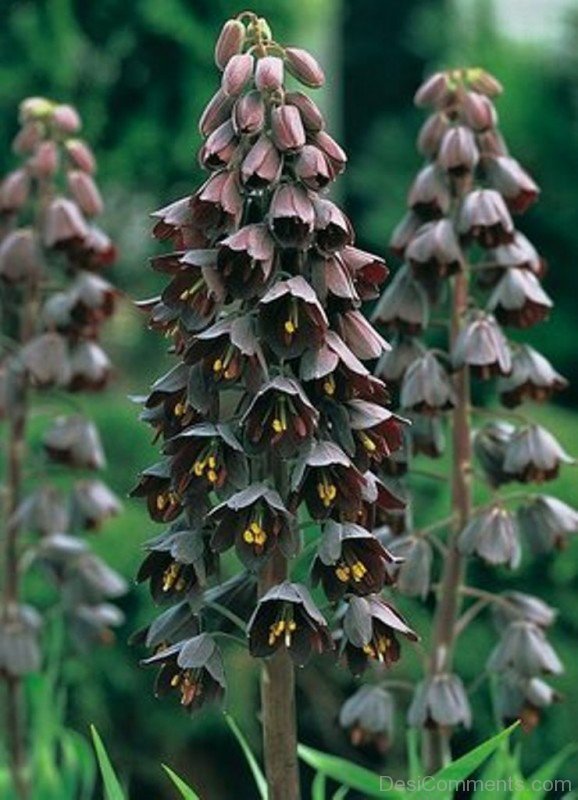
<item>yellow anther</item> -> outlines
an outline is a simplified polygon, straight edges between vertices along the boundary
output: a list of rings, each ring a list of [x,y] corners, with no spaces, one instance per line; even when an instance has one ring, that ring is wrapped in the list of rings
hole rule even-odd
[[[292,320],[288,319],[289,320],[286,320],[284,324],[284,331],[290,335],[294,334],[297,328],[297,327]]]
[[[373,658],[376,658],[376,652],[372,645],[368,644],[363,647],[363,652]]]
[[[177,581],[175,585],[175,591],[180,592],[184,590],[186,586],[186,580],[182,577],[177,580]]]
[[[323,389],[327,395],[331,396],[335,393],[336,385],[335,380],[333,374],[329,374],[326,378],[323,384]]]
[[[218,475],[216,471],[212,469],[209,469],[207,473],[207,478],[209,482],[213,484],[217,482],[218,478]]]
[[[325,499],[326,492],[326,488],[324,483],[320,483],[317,485],[317,489],[319,497],[323,500]]]
[[[253,544],[255,539],[253,531],[250,529],[246,529],[243,533],[243,539],[245,542],[249,544]]]
[[[180,567],[177,563],[173,562],[165,571],[163,574],[163,584],[162,588],[163,592],[169,591],[173,586],[177,580],[180,572]]]
[[[385,654],[389,648],[391,643],[390,639],[386,637],[381,637],[378,642],[378,652],[381,654]]]
[[[197,460],[193,465],[192,472],[198,477],[202,476],[205,469],[206,463],[204,460]]]
[[[207,461],[207,462],[210,469],[215,469],[217,463],[214,455],[210,455]]]
[[[344,583],[348,582],[350,575],[350,571],[348,567],[342,566],[338,566],[335,570],[336,575],[339,580]]]
[[[254,532],[252,533],[257,533],[261,532],[262,529],[259,523],[255,521],[252,521],[250,525],[250,529]]]
[[[175,687],[179,685],[181,681],[181,677],[180,674],[175,674],[171,680],[171,687]]]
[[[272,426],[273,430],[277,433],[279,433],[283,432],[284,428],[283,424],[281,420],[277,418],[275,418],[272,422]]]
[[[216,359],[213,363],[213,371],[217,373],[222,371],[223,367],[223,363],[221,359]]]
[[[260,546],[264,544],[267,540],[267,534],[263,531],[262,530],[255,534],[255,543]]]
[[[335,499],[337,494],[337,490],[334,484],[329,484],[327,487],[326,491],[326,495],[328,498],[330,502],[334,500]]]
[[[156,500],[156,506],[159,511],[161,511],[165,508],[166,504],[166,499],[164,495],[159,495]]]
[[[189,289],[185,289],[179,296],[179,299],[184,301],[188,298],[190,294],[190,290]]]
[[[354,580],[358,582],[362,580],[367,571],[367,570],[363,563],[357,562],[352,565],[351,570]]]
[[[371,453],[375,452],[376,448],[376,444],[372,441],[368,435],[364,433],[361,433],[360,437],[364,447],[367,451]]]

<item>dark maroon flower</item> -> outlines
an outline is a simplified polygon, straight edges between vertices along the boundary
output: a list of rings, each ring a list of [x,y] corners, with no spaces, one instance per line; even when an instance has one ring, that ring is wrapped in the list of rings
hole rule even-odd
[[[405,373],[401,387],[400,402],[401,407],[423,414],[433,414],[453,408],[456,402],[455,394],[450,377],[432,352],[426,352],[423,356],[419,357],[410,364]]]
[[[333,203],[327,199],[315,198],[313,202],[315,211],[315,220],[316,242],[320,251],[326,254],[331,254],[353,243],[353,233],[351,224],[343,212]]]
[[[217,264],[220,276],[232,296],[251,297],[261,292],[267,283],[273,269],[275,256],[275,243],[264,223],[246,225],[220,242],[218,251]]]
[[[200,151],[199,156],[200,163],[209,170],[217,170],[222,168],[228,164],[238,144],[236,132],[230,119],[227,119],[210,134]]]
[[[451,221],[446,218],[438,221],[428,223],[418,229],[405,251],[405,257],[411,266],[416,277],[426,281],[432,277],[441,278],[454,274],[462,268],[463,255]]]
[[[379,540],[395,559],[388,568],[397,589],[402,594],[411,597],[419,597],[424,601],[430,591],[433,556],[432,547],[425,537],[418,534],[401,536],[393,534],[386,526],[383,533],[377,530],[376,535]]]
[[[339,523],[329,519],[324,525],[323,532],[312,567],[312,581],[314,586],[321,582],[326,595],[330,601],[337,601],[347,593],[363,596],[381,591],[384,585],[392,582],[386,566],[394,560],[392,556],[369,531],[358,525],[351,523]]]
[[[244,488],[247,478],[247,462],[241,445],[225,424],[198,423],[185,430],[166,443],[165,450],[170,456],[170,470],[174,489],[180,497],[185,493],[191,496],[205,496],[212,491],[216,491],[220,496],[232,490]]]
[[[512,408],[522,403],[524,399],[531,399],[538,402],[549,400],[555,392],[565,389],[568,384],[567,380],[554,370],[549,361],[535,350],[527,345],[520,345],[513,350],[512,357],[512,370],[509,376],[500,379],[498,389],[502,403],[507,407]]]
[[[160,650],[155,655],[142,662],[148,666],[161,666],[155,685],[155,692],[159,697],[173,690],[180,692],[181,704],[190,714],[208,703],[220,702],[225,694],[226,684],[222,657],[213,639],[209,634],[204,633]]]
[[[508,269],[498,283],[488,301],[488,309],[492,311],[501,324],[525,328],[530,327],[545,320],[548,316],[553,304],[549,297],[542,288],[537,277],[531,271],[520,269]]]
[[[542,495],[533,495],[531,500],[518,508],[517,517],[521,531],[528,541],[533,552],[539,554],[549,552],[554,549],[561,550],[567,546],[569,535],[578,533],[578,512],[570,506],[554,497]]]
[[[438,168],[433,164],[425,167],[418,173],[409,191],[408,198],[408,206],[415,212],[423,217],[434,218],[446,214],[450,207],[451,200],[450,193],[442,174]]]
[[[474,170],[479,160],[479,154],[476,144],[474,135],[468,127],[462,126],[455,126],[448,129],[443,136],[437,156],[436,163],[454,177],[460,177]]]
[[[506,446],[503,467],[504,473],[512,478],[524,483],[533,482],[539,483],[556,478],[559,472],[560,465],[574,463],[573,459],[564,451],[552,434],[539,425],[529,425],[514,433]]]
[[[516,231],[512,242],[486,251],[484,258],[480,262],[481,269],[478,275],[478,281],[483,287],[492,286],[503,276],[506,269],[516,268],[528,270],[541,279],[546,274],[547,266],[534,247],[524,235]]]
[[[51,202],[46,211],[43,232],[43,244],[49,248],[65,248],[83,241],[88,233],[88,228],[85,220],[78,206],[73,202],[65,198],[57,197]]]
[[[150,214],[156,221],[153,228],[153,236],[162,241],[170,239],[176,248],[181,248],[199,246],[195,239],[193,221],[190,204],[191,198],[185,197],[170,204]]]
[[[490,186],[502,195],[513,213],[524,213],[537,199],[539,192],[539,188],[516,160],[507,156],[498,156],[491,158],[484,158],[483,168],[487,176]]]
[[[383,406],[360,399],[352,399],[347,405],[350,426],[356,443],[355,463],[362,469],[368,469],[371,462],[381,463],[382,459],[389,457],[402,446],[403,434],[403,420]]]
[[[73,415],[66,417],[57,417],[52,426],[43,436],[43,445],[49,458],[54,462],[67,464],[73,467],[88,469],[102,469],[106,462],[98,430],[92,422],[79,415]]]
[[[164,533],[147,543],[148,554],[140,567],[137,577],[138,582],[149,581],[151,595],[156,603],[172,601],[176,598],[183,598],[199,592],[206,585],[207,579],[217,569],[217,557],[208,546],[208,539],[203,530],[190,529],[181,521],[177,521]]]
[[[242,420],[247,445],[253,452],[261,452],[274,448],[285,458],[295,455],[302,446],[311,440],[316,430],[319,416],[298,381],[280,376],[272,379],[262,386],[251,402]]]
[[[419,637],[406,623],[402,616],[387,602],[377,595],[371,595],[367,597],[351,597],[348,602],[348,606],[343,623],[343,638],[341,647],[348,667],[354,675],[360,675],[366,669],[369,659],[374,659],[388,668],[400,659],[400,646],[397,638],[399,634],[412,641],[417,641]]]
[[[306,349],[319,347],[323,342],[328,326],[327,318],[314,290],[300,275],[275,284],[260,301],[260,326],[268,346],[280,357],[293,358],[300,356]]]
[[[144,398],[145,410],[140,418],[152,425],[166,438],[176,435],[182,428],[187,427],[194,421],[195,413],[189,402],[188,389],[190,370],[186,364],[178,364],[166,374],[157,379],[151,388],[149,395]]]
[[[145,497],[147,501],[148,512],[153,520],[159,522],[171,522],[179,516],[182,510],[181,498],[171,487],[171,472],[169,459],[166,459],[147,468],[140,474],[138,483],[130,493],[130,497]]]
[[[322,189],[333,179],[333,175],[332,170],[326,157],[322,151],[317,147],[311,144],[306,144],[297,155],[294,166],[296,175],[305,186],[315,191]]]
[[[316,145],[325,155],[328,159],[331,165],[334,175],[339,175],[344,171],[347,160],[346,154],[336,141],[324,130],[320,130],[312,136],[312,143]]]
[[[188,331],[196,331],[205,327],[211,322],[225,297],[225,290],[223,284],[223,276],[217,269],[219,253],[215,250],[189,250],[182,254],[171,254],[155,259],[154,264],[155,268],[173,275],[172,279],[165,288],[161,296],[162,302],[167,309],[178,314],[182,326]]]
[[[452,362],[455,369],[459,369],[466,365],[470,367],[476,376],[485,379],[498,375],[508,375],[511,370],[511,356],[508,344],[499,326],[493,316],[482,312],[474,312],[462,328],[455,342],[451,355]]]
[[[93,479],[79,481],[75,483],[71,500],[71,518],[78,527],[92,531],[99,529],[104,521],[120,513],[122,506],[120,500],[102,481]]]
[[[271,186],[279,180],[283,164],[282,156],[269,137],[263,133],[253,145],[245,157],[241,165],[241,175],[243,183],[250,189],[259,189]]]
[[[216,552],[223,553],[234,545],[238,556],[245,566],[250,569],[255,569],[279,547],[286,557],[294,556],[298,546],[298,540],[293,518],[284,505],[277,492],[262,484],[253,484],[214,508],[209,515],[209,520],[217,524],[211,540],[211,546]]]
[[[495,487],[499,486],[510,481],[512,477],[504,472],[504,461],[507,448],[515,433],[515,427],[508,422],[500,420],[486,425],[477,432],[474,438],[474,452],[483,469],[490,484]]]
[[[339,716],[339,725],[348,732],[350,742],[354,746],[383,756],[391,746],[394,733],[394,717],[395,707],[393,695],[388,691],[379,686],[363,685],[342,705]]]
[[[70,377],[67,387],[71,392],[86,391],[100,391],[107,385],[112,373],[112,365],[105,351],[95,342],[84,341],[77,344],[70,353]]]
[[[389,270],[383,259],[352,246],[345,246],[339,255],[352,276],[356,290],[363,301],[376,298],[379,292],[378,288],[388,276]]]
[[[466,197],[461,208],[458,223],[458,232],[464,237],[477,241],[482,247],[491,248],[512,242],[514,235],[514,228],[510,215],[502,197],[497,191],[489,189],[481,189],[470,192]]]
[[[377,365],[376,370],[376,375],[384,379],[387,383],[400,384],[403,377],[409,366],[417,359],[424,355],[426,351],[424,345],[417,338],[400,335],[396,338],[392,345],[392,348],[383,355]]]
[[[409,440],[412,455],[422,454],[429,458],[435,459],[441,457],[445,450],[445,438],[443,421],[440,415],[429,414],[425,415],[408,412],[407,415],[411,424],[406,429],[406,435]]]
[[[231,230],[240,222],[243,204],[236,173],[225,170],[213,174],[199,190],[190,199],[191,217],[191,224],[200,230],[206,238],[210,241],[222,234]]]
[[[315,220],[315,212],[312,202],[305,189],[297,185],[287,184],[282,184],[276,190],[272,198],[269,210],[269,226],[277,242],[282,246],[303,249],[309,245],[313,232]]]
[[[393,253],[402,259],[407,246],[412,239],[417,230],[422,226],[422,218],[416,213],[410,211],[403,217],[394,230],[390,239],[390,247]]]
[[[322,441],[312,446],[309,452],[297,462],[292,477],[293,500],[303,499],[307,505],[309,512],[314,519],[323,519],[338,512],[355,513],[362,508],[362,491],[366,480],[363,476],[339,447],[332,442]]]
[[[372,315],[372,320],[398,329],[402,332],[412,335],[420,334],[428,324],[429,316],[429,306],[425,290],[412,276],[408,266],[403,266],[396,274],[388,287],[379,300]]]
[[[280,647],[284,646],[296,664],[302,666],[307,662],[313,653],[322,653],[333,649],[333,643],[324,618],[318,610],[304,585],[285,582],[270,589],[260,600],[248,624],[249,648],[252,655],[256,657],[267,657],[273,655]]]

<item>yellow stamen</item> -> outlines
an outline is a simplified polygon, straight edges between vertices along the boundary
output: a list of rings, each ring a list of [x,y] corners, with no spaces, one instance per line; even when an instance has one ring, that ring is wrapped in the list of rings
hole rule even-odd
[[[213,363],[213,371],[217,373],[222,371],[223,367],[223,363],[221,359],[216,359]]]
[[[213,484],[217,482],[218,478],[218,475],[216,471],[212,469],[209,469],[207,473],[207,478],[209,482]]]
[[[366,450],[371,453],[375,452],[376,448],[376,444],[372,441],[368,435],[362,432],[360,436],[362,443]]]
[[[294,334],[297,329],[297,327],[292,320],[288,319],[289,320],[286,320],[284,324],[284,331],[290,335]]]
[[[243,533],[243,539],[246,543],[251,544],[253,544],[255,539],[254,534],[251,529],[246,529]]]
[[[333,375],[329,375],[323,384],[323,388],[326,394],[332,396],[335,392],[336,387],[335,382]]]
[[[277,418],[275,418],[272,422],[272,426],[273,430],[277,433],[279,433],[283,432],[284,428],[283,424],[281,420]]]

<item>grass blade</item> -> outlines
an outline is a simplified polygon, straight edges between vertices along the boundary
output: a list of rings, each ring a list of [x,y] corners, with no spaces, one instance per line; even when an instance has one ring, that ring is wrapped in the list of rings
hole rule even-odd
[[[226,719],[228,724],[240,745],[253,775],[261,800],[267,800],[268,795],[266,779],[247,741],[235,721],[231,716],[226,715]]]
[[[175,773],[167,766],[163,764],[163,769],[173,783],[180,792],[183,800],[200,800],[199,795],[192,789]]]
[[[106,800],[127,800],[122,789],[111,763],[103,743],[94,725],[92,725],[90,729],[97,758],[104,786]]]

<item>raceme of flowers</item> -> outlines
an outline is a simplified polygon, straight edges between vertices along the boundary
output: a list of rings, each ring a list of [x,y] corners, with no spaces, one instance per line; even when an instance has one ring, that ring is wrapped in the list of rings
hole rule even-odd
[[[467,365],[474,382],[496,380],[498,396],[508,410],[528,401],[543,402],[567,385],[545,357],[528,345],[507,339],[508,330],[524,330],[546,320],[553,303],[541,285],[547,266],[528,239],[515,228],[513,216],[523,214],[538,197],[539,187],[511,155],[499,130],[494,98],[502,92],[498,81],[482,69],[437,72],[422,85],[415,97],[416,105],[432,110],[418,135],[417,148],[426,161],[409,188],[407,212],[392,235],[391,248],[403,263],[376,306],[373,319],[395,335],[392,349],[381,358],[376,374],[395,387],[400,411],[414,423],[406,431],[404,452],[382,462],[380,468],[399,475],[405,474],[411,455],[441,456],[445,448],[444,416],[457,405],[452,373]],[[476,429],[474,449],[478,468],[490,492],[490,502],[477,509],[457,539],[462,555],[478,557],[490,565],[518,566],[524,541],[531,551],[540,554],[562,547],[568,535],[578,529],[577,511],[546,493],[528,494],[517,511],[510,504],[521,496],[501,494],[502,487],[516,482],[541,484],[557,477],[560,467],[572,460],[549,432],[517,413],[506,412]],[[543,677],[560,673],[562,666],[545,638],[555,614],[540,599],[510,591],[486,598],[495,611],[500,640],[486,667],[499,678],[498,712],[506,721],[520,717],[528,728],[536,724],[543,709],[559,697]],[[422,531],[415,529],[407,509],[379,516],[385,526],[379,534],[392,554],[403,557],[396,584],[403,594],[425,598],[431,590],[434,555],[430,538],[445,525],[433,525]],[[471,722],[469,702],[460,677],[444,666],[418,686],[408,714],[410,725],[450,727]],[[365,688],[343,708],[342,720],[356,741],[380,743],[391,738],[392,696],[383,687]],[[439,348],[440,330],[447,329],[449,278],[465,271],[470,277],[466,310],[451,352]]]
[[[321,87],[325,77],[315,59],[302,49],[277,45],[265,21],[247,12],[225,23],[214,50],[222,84],[201,115],[199,162],[210,174],[198,191],[154,213],[154,236],[174,249],[152,259],[152,268],[167,278],[161,295],[141,303],[152,327],[167,336],[176,365],[152,386],[141,415],[161,442],[162,460],[143,471],[133,494],[145,498],[151,518],[167,527],[150,544],[138,578],[148,582],[155,601],[170,605],[138,638],[155,651],[147,663],[160,666],[157,691],[176,690],[188,711],[223,695],[225,680],[218,636],[235,630],[235,621],[246,629],[251,655],[265,658],[284,647],[299,666],[313,654],[338,650],[356,675],[371,661],[389,665],[400,657],[399,639],[418,638],[381,592],[391,581],[395,560],[372,533],[377,508],[400,508],[401,500],[376,474],[376,466],[401,447],[403,421],[386,408],[387,390],[362,362],[380,357],[389,346],[359,312],[361,301],[376,297],[388,270],[382,260],[355,247],[351,223],[325,191],[345,168],[346,154],[328,133],[319,107],[300,87]],[[305,585],[287,580],[271,587],[257,600],[257,579],[270,558],[292,559],[300,553],[305,532],[307,550],[320,530],[317,551],[310,554],[313,584],[319,584],[337,611],[338,628],[333,631]],[[220,556],[232,549],[237,555],[238,573],[223,584],[219,568]]]
[[[0,281],[3,337],[0,367],[0,409],[6,431],[5,466],[7,552],[0,617],[0,674],[17,677],[40,668],[42,615],[22,599],[20,579],[26,569],[39,564],[57,589],[68,632],[78,646],[85,649],[111,639],[111,628],[122,621],[121,611],[109,601],[125,592],[125,581],[92,552],[89,542],[79,534],[96,532],[107,519],[121,510],[119,500],[95,474],[106,462],[97,427],[81,411],[70,413],[70,407],[80,406],[79,394],[104,390],[113,368],[99,340],[102,327],[114,311],[118,292],[100,273],[115,260],[115,249],[106,234],[94,222],[104,208],[94,177],[96,163],[89,145],[77,135],[82,123],[74,108],[34,96],[20,105],[20,127],[12,146],[21,164],[0,183]],[[32,406],[50,400],[43,409],[42,453],[26,446],[27,423]],[[52,416],[60,404],[61,414]]]

